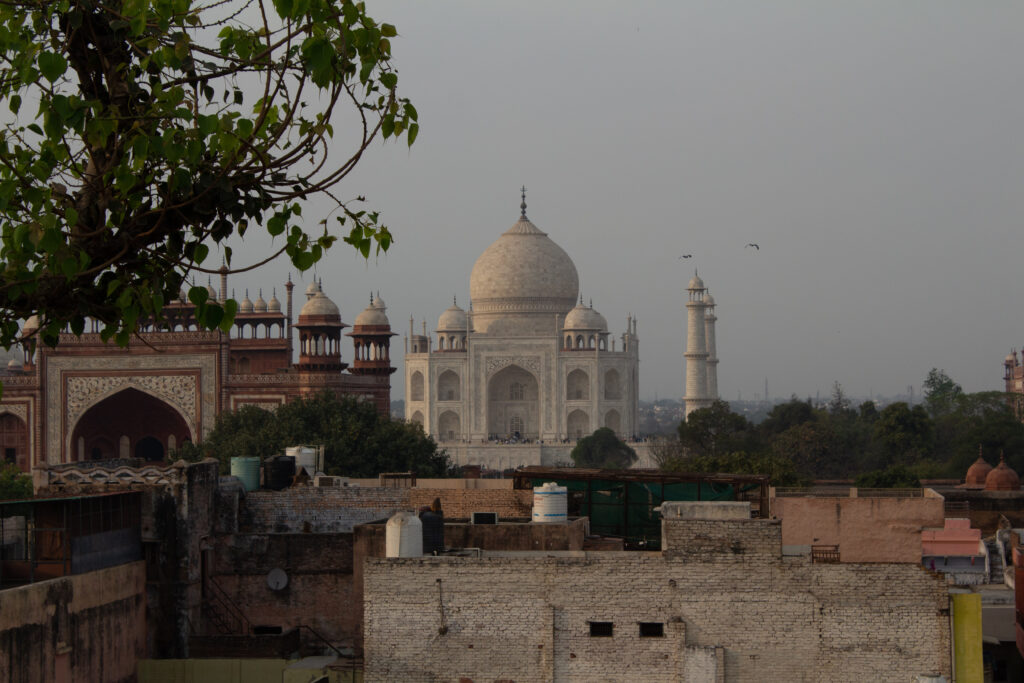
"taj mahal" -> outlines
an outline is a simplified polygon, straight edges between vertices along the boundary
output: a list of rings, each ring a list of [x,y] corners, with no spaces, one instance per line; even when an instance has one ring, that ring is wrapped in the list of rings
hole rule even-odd
[[[628,316],[625,330],[617,340],[611,335],[606,318],[581,298],[578,271],[567,253],[527,218],[524,187],[520,218],[480,255],[471,272],[468,311],[454,303],[440,314],[434,333],[429,335],[425,320],[418,335],[411,317],[405,357],[406,418],[418,423],[446,448],[457,464],[478,464],[495,468],[567,462],[575,440],[605,426],[626,440],[638,432],[638,344],[636,319]]]

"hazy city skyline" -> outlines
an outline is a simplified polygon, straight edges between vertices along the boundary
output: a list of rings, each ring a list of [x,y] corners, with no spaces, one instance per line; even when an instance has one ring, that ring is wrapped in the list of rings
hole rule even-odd
[[[723,399],[761,395],[766,376],[773,396],[826,394],[837,379],[849,395],[895,395],[920,385],[931,367],[943,368],[969,391],[1002,389],[1000,359],[1024,341],[1024,326],[1016,321],[1015,229],[1024,210],[1020,181],[1024,174],[1024,98],[1019,87],[1021,6],[951,3],[623,3],[567,2],[496,5],[467,2],[370,2],[370,14],[399,28],[393,47],[402,91],[419,109],[422,132],[411,150],[393,143],[372,149],[340,191],[343,196],[364,195],[398,237],[389,254],[366,264],[346,245],[338,245],[316,271],[349,324],[379,289],[395,332],[407,335],[409,315],[432,330],[453,296],[466,308],[472,263],[519,215],[519,186],[526,184],[530,219],[568,252],[578,268],[583,297],[607,318],[615,339],[625,330],[627,314],[638,318],[641,398],[679,397],[684,393],[685,287],[696,266],[718,305],[719,388]],[[254,273],[232,277],[237,295],[283,282],[290,265],[281,260]],[[403,394],[402,337],[393,341],[395,399]],[[246,256],[265,251],[267,242],[247,237]],[[310,206],[304,217],[310,227],[322,217]]]

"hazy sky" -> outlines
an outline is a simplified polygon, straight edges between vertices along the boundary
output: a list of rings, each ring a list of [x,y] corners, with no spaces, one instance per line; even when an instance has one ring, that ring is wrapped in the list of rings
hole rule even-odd
[[[316,270],[348,323],[366,306],[370,290],[381,290],[394,329],[406,335],[410,314],[432,329],[454,294],[465,308],[474,260],[518,218],[519,186],[527,185],[528,216],[575,260],[583,293],[607,319],[617,339],[630,312],[638,317],[642,398],[679,397],[684,392],[685,286],[696,266],[718,303],[719,388],[724,399],[761,394],[766,376],[772,396],[827,394],[835,379],[852,395],[899,393],[919,385],[932,366],[943,368],[969,391],[1001,388],[1001,358],[1024,342],[1018,238],[1024,210],[1024,6],[1018,2],[620,2],[552,0],[516,2],[369,1],[370,14],[399,28],[393,47],[402,93],[416,103],[423,129],[412,150],[394,143],[375,147],[341,189],[343,196],[365,195],[398,237],[390,253],[367,264],[342,244]],[[238,289],[282,282],[289,266],[285,261],[232,280]],[[393,396],[402,398],[402,338],[398,336]],[[253,238],[245,247],[255,254],[266,245]],[[319,217],[307,210],[310,227]]]

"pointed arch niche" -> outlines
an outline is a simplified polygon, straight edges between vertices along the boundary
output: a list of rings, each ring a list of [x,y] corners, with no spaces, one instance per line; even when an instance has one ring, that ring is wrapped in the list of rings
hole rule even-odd
[[[137,388],[129,387],[116,392],[95,403],[82,414],[71,432],[69,461],[115,458],[127,455],[152,461],[161,460],[167,455],[169,445],[196,438],[182,414],[169,404]]]

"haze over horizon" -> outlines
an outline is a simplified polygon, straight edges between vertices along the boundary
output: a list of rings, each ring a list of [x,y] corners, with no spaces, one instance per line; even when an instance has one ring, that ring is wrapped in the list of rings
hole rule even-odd
[[[364,195],[398,239],[387,255],[367,263],[342,243],[315,270],[349,324],[366,304],[369,291],[381,291],[394,331],[406,335],[411,315],[432,329],[454,295],[467,308],[470,272],[477,256],[519,217],[519,186],[526,184],[529,218],[569,253],[579,272],[582,294],[606,317],[617,340],[629,315],[638,317],[641,399],[682,396],[686,285],[696,266],[717,303],[720,394],[725,399],[761,395],[766,376],[773,397],[828,395],[835,380],[852,396],[917,393],[930,367],[943,368],[968,391],[1002,389],[1001,358],[1024,343],[1024,325],[1017,321],[1015,235],[1024,211],[1024,91],[1021,84],[1023,6],[1018,4],[741,2],[623,3],[571,0],[498,5],[449,0],[425,4],[406,1],[367,3],[374,18],[396,24],[400,36],[392,41],[402,95],[411,98],[420,113],[421,133],[412,149],[392,143],[372,148],[340,188],[342,196]],[[285,259],[231,279],[236,294],[279,286],[292,271],[298,306],[313,272],[298,277]],[[236,253],[236,266],[265,254],[270,241],[249,237]],[[403,398],[402,336],[393,340],[393,398]],[[304,217],[311,229],[322,216],[309,206]]]

